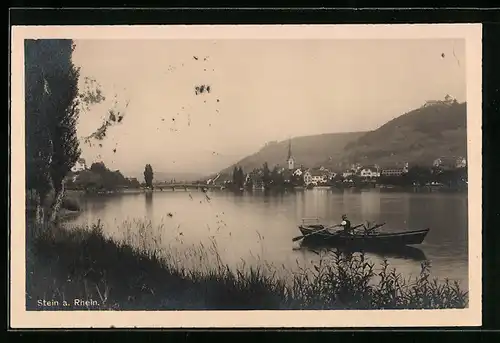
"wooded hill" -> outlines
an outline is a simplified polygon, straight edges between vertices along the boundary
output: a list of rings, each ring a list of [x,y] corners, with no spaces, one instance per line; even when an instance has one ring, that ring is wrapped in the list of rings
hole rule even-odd
[[[417,109],[402,115],[388,122],[376,130],[367,133],[346,145],[344,150],[342,159],[344,163],[378,164],[382,167],[400,164],[405,162],[422,165],[431,165],[434,159],[444,156],[448,157],[457,156],[467,157],[466,103],[439,103]],[[326,158],[323,163],[328,164]]]
[[[390,167],[407,163],[430,166],[437,157],[467,156],[466,103],[448,102],[437,102],[408,112],[386,123],[377,129],[369,132],[331,133],[310,136],[296,137],[291,139],[292,153],[296,161],[296,166],[314,167],[322,166],[339,171],[353,163],[360,163],[364,165],[378,164],[382,167]],[[261,167],[266,161],[271,169],[276,165],[286,167],[289,140],[279,142],[269,143],[257,152],[244,158],[235,164],[242,167],[245,172]],[[230,176],[234,167],[233,165],[221,171],[221,175]]]

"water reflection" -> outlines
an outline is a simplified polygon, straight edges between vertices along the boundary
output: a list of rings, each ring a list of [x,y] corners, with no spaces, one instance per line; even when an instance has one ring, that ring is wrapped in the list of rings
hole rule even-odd
[[[361,207],[361,211],[362,217],[366,220],[379,220],[378,216],[380,215],[381,211],[381,201],[380,194],[373,192],[365,191],[360,193]]]
[[[426,260],[427,258],[424,252],[419,248],[411,246],[389,247],[365,247],[361,248],[351,247],[334,246],[317,242],[302,241],[299,248],[315,252],[321,251],[328,252],[338,251],[347,254],[360,253],[373,254],[383,259],[386,258],[396,258],[400,259],[418,261],[418,262]]]
[[[144,194],[145,198],[145,210],[147,218],[149,218],[152,220],[154,220],[153,201],[153,192],[147,192]],[[152,222],[153,225],[156,223]]]
[[[227,264],[240,263],[242,259],[249,263],[258,254],[262,260],[292,269],[296,267],[297,254],[291,250],[300,244],[292,242],[292,238],[300,235],[297,225],[306,217],[318,217],[326,224],[338,224],[344,212],[348,215],[353,225],[371,221],[386,223],[379,232],[388,232],[414,230],[429,227],[430,231],[421,246],[393,251],[365,251],[376,261],[387,257],[390,264],[404,273],[419,273],[420,267],[419,260],[428,259],[432,262],[432,273],[436,276],[460,281],[466,285],[468,276],[467,224],[467,195],[435,194],[412,194],[372,190],[360,192],[347,192],[315,189],[279,194],[266,194],[261,191],[239,194],[228,192],[208,192],[209,200],[203,192],[169,191],[93,197],[84,201],[82,214],[72,221],[74,225],[93,223],[100,219],[108,234],[121,238],[125,230],[122,225],[123,221],[151,220],[153,235],[161,235],[159,241],[165,249],[182,249],[187,246],[203,244],[210,247],[212,238],[217,243],[218,251]],[[312,261],[318,257],[307,246],[300,246],[300,252],[305,260]]]

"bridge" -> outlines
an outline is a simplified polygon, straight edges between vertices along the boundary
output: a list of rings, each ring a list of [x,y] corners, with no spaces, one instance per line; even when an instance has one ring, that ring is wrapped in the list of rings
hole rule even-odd
[[[178,190],[182,190],[186,191],[195,189],[198,190],[221,189],[225,188],[224,187],[220,185],[216,185],[210,184],[209,185],[205,184],[181,183],[157,183],[153,185],[153,186],[155,190],[161,190],[159,191],[167,190],[171,190],[173,191]]]

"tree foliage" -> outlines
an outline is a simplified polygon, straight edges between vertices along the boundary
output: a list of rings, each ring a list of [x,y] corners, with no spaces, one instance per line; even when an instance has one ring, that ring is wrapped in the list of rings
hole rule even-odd
[[[238,182],[238,167],[236,166],[234,166],[232,177],[232,181],[235,186]]]
[[[263,165],[262,170],[262,180],[263,184],[266,189],[270,187],[271,179],[271,175],[269,167],[267,162],[266,161]]]
[[[153,184],[152,184],[154,176],[153,169],[151,165],[150,164],[146,164],[144,172],[144,179],[147,187],[152,188],[153,188]]]
[[[409,168],[408,173],[403,176],[404,180],[403,180],[406,184],[411,185],[424,185],[433,180],[432,172],[430,168],[421,167],[421,166],[416,165]]]
[[[73,44],[71,40],[25,40],[26,101],[26,134],[27,180],[26,184],[29,189],[36,189],[42,202],[50,189],[54,188],[55,194],[53,206],[53,214],[57,213],[57,205],[61,205],[64,178],[74,164],[80,156],[79,142],[76,133],[76,128],[79,112],[78,90],[79,70],[72,63]]]
[[[118,170],[113,171],[108,169],[103,162],[94,162],[89,169],[79,172],[74,181],[68,182],[68,188],[79,189],[89,192],[100,191],[113,191],[124,187],[131,188],[140,187],[139,182],[135,179],[128,179]]]
[[[48,118],[49,131],[52,144],[52,158],[50,166],[50,173],[54,189],[58,193],[61,189],[62,183],[65,176],[69,172],[80,156],[81,152],[77,135],[77,124],[79,113],[78,84],[79,76],[79,69],[74,66],[72,62],[73,45],[70,40],[42,41],[53,54],[43,60],[46,65],[48,71],[45,75],[49,95],[48,108],[50,115]]]
[[[40,202],[43,203],[51,187],[49,166],[52,158],[50,133],[46,124],[48,122],[49,112],[47,108],[48,99],[42,63],[43,55],[37,41],[29,40],[25,40],[25,126],[26,148],[26,188],[36,192]]]
[[[232,183],[234,187],[234,188],[239,189],[243,188],[245,186],[245,182],[246,176],[241,166],[234,166],[232,177]]]
[[[276,165],[273,169],[271,176],[271,183],[276,187],[283,187],[285,182],[283,173],[281,171]]]
[[[79,93],[79,84],[80,70],[72,62],[74,47],[72,40],[62,39],[45,39],[41,40],[25,40],[25,121],[26,153],[26,189],[36,193],[39,207],[43,210],[44,201],[48,194],[53,188],[55,195],[52,207],[52,219],[54,219],[62,202],[65,177],[80,156],[81,152],[77,135],[77,124],[80,111],[105,99],[99,88],[93,92],[86,88],[83,93]]]

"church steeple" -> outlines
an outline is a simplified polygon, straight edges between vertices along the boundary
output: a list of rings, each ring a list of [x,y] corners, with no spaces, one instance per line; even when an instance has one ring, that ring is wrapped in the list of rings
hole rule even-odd
[[[288,150],[288,156],[287,160],[290,160],[292,156],[291,147],[291,139],[289,139]]]
[[[288,152],[288,157],[287,161],[288,167],[289,170],[293,170],[295,167],[295,163],[294,159],[292,155],[291,144],[291,139],[289,139]]]

